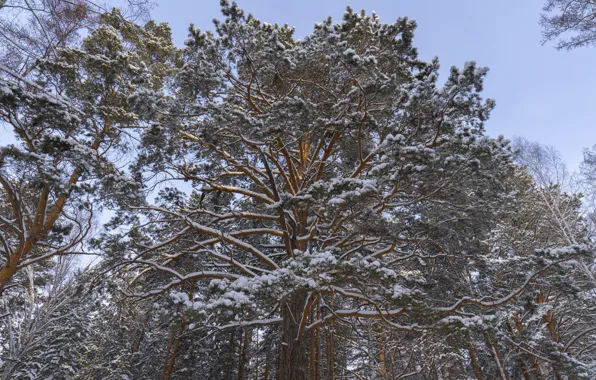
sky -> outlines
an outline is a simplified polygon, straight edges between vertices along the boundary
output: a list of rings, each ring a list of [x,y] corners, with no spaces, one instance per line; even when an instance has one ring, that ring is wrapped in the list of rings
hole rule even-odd
[[[356,10],[376,11],[383,22],[391,22],[402,16],[416,20],[418,24],[414,44],[418,49],[420,58],[426,60],[438,56],[442,65],[440,81],[445,80],[450,66],[462,67],[469,60],[490,68],[485,84],[484,96],[496,99],[497,106],[486,125],[487,133],[492,136],[502,135],[510,139],[517,135],[557,148],[571,169],[576,170],[582,159],[582,149],[596,145],[596,47],[579,48],[570,52],[556,50],[551,43],[542,46],[539,19],[544,0],[313,0],[238,0],[238,5],[264,22],[286,24],[296,27],[296,38],[302,38],[311,32],[315,22],[320,22],[330,16],[339,23],[347,5]],[[152,12],[152,17],[158,21],[170,23],[176,44],[182,47],[190,22],[203,30],[213,30],[213,18],[221,18],[219,0],[158,0],[158,5]]]

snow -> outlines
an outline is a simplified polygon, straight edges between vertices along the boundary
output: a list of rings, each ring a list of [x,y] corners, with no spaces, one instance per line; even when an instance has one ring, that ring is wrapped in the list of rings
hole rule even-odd
[[[415,292],[415,291],[411,289],[407,288],[404,287],[399,284],[395,284],[393,288],[393,293],[392,298],[397,299],[406,296],[410,296],[416,293]]]
[[[347,49],[342,53],[346,56],[351,56],[355,55],[355,51],[353,49],[349,48]]]

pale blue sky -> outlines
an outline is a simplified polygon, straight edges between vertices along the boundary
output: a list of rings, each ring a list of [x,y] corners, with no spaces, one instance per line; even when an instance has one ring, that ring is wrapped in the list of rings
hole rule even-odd
[[[237,0],[240,6],[263,21],[290,25],[296,27],[296,37],[301,38],[311,32],[314,24],[330,16],[339,22],[347,4],[356,10],[376,11],[384,22],[390,22],[404,15],[418,22],[415,43],[423,60],[438,56],[442,64],[442,80],[450,65],[462,66],[467,61],[472,60],[490,68],[484,95],[496,99],[497,107],[487,125],[488,134],[495,136],[501,134],[507,137],[521,136],[556,147],[572,169],[576,169],[582,158],[582,149],[596,144],[596,48],[584,48],[569,52],[555,50],[551,44],[542,46],[538,20],[544,0],[335,0]],[[212,29],[212,18],[220,18],[219,0],[161,0],[152,14],[156,20],[170,22],[176,44],[181,46],[186,38],[188,26],[191,22],[202,29]]]

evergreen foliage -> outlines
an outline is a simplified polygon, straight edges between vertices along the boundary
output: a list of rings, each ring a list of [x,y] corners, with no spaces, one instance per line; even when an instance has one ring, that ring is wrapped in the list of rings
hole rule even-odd
[[[404,17],[385,25],[377,15],[347,9],[340,24],[327,18],[302,40],[294,39],[292,27],[263,23],[234,4],[222,1],[223,20],[216,21],[213,34],[191,26],[184,50],[173,47],[169,26],[151,21],[139,27],[116,9],[99,16],[86,38],[56,47],[55,53],[40,57],[27,75],[5,68],[0,80],[0,118],[14,130],[18,143],[0,147],[0,333],[1,379],[312,379],[593,379],[596,375],[592,227],[581,193],[572,191],[557,153],[518,139],[513,149],[505,137],[489,138],[483,127],[496,103],[480,96],[488,70],[469,61],[439,82],[439,59],[419,60],[414,43],[415,22]],[[66,258],[91,251],[103,259],[92,268],[75,270]],[[108,209],[116,212],[98,234],[95,222],[98,213]],[[593,154],[588,150],[584,167],[586,178],[593,174]]]

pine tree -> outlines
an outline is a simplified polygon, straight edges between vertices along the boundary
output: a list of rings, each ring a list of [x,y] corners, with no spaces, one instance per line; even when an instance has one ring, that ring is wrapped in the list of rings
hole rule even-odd
[[[138,117],[128,109],[127,98],[136,85],[159,86],[168,72],[168,60],[172,58],[175,50],[170,41],[170,32],[168,26],[149,23],[143,28],[126,21],[118,11],[101,16],[101,24],[84,41],[81,48],[67,48],[60,50],[54,58],[40,61],[40,68],[33,82],[14,74],[11,79],[0,79],[0,116],[14,131],[19,144],[3,146],[0,150],[0,164],[1,250],[3,260],[0,264],[0,295],[19,270],[55,256],[80,252],[81,244],[92,228],[93,216],[101,205],[113,206],[119,203],[133,203],[141,200],[136,183],[120,168],[116,160],[127,152],[139,128]]]
[[[412,339],[410,349],[432,334],[434,343],[449,347],[449,352],[423,352],[418,366],[430,376],[458,377],[469,371],[461,365],[466,325],[482,329],[483,346],[490,352],[491,374],[506,376],[508,369],[501,354],[500,334],[505,325],[498,316],[534,287],[534,280],[587,253],[584,247],[523,253],[514,246],[502,246],[503,253],[495,253],[489,242],[506,210],[517,205],[516,188],[508,184],[515,172],[507,140],[486,138],[483,126],[495,102],[479,97],[487,70],[470,61],[462,69],[452,68],[444,86],[437,85],[439,60],[419,61],[412,40],[415,23],[406,19],[383,25],[376,14],[355,13],[348,8],[340,25],[327,20],[301,41],[293,40],[291,27],[262,23],[225,0],[221,5],[226,20],[215,22],[216,34],[192,28],[174,88],[162,93],[147,89],[137,91],[129,100],[152,126],[143,136],[144,151],[136,168],[140,176],[164,175],[161,179],[190,181],[195,191],[188,200],[180,191],[165,191],[161,203],[136,208],[150,227],[134,227],[151,242],[138,247],[124,264],[137,276],[126,292],[129,296],[144,297],[170,294],[200,326],[212,331],[240,329],[248,333],[277,330],[277,376],[284,379],[306,379],[322,367],[319,351],[328,347],[326,373],[333,378],[339,359],[349,368],[356,359],[351,351],[341,360],[329,325],[349,325],[353,334],[361,333],[360,324],[368,321],[377,355],[363,361],[362,369],[386,376],[389,365],[381,334],[373,331],[379,325],[395,331],[401,339]],[[411,371],[411,362],[393,373]]]

